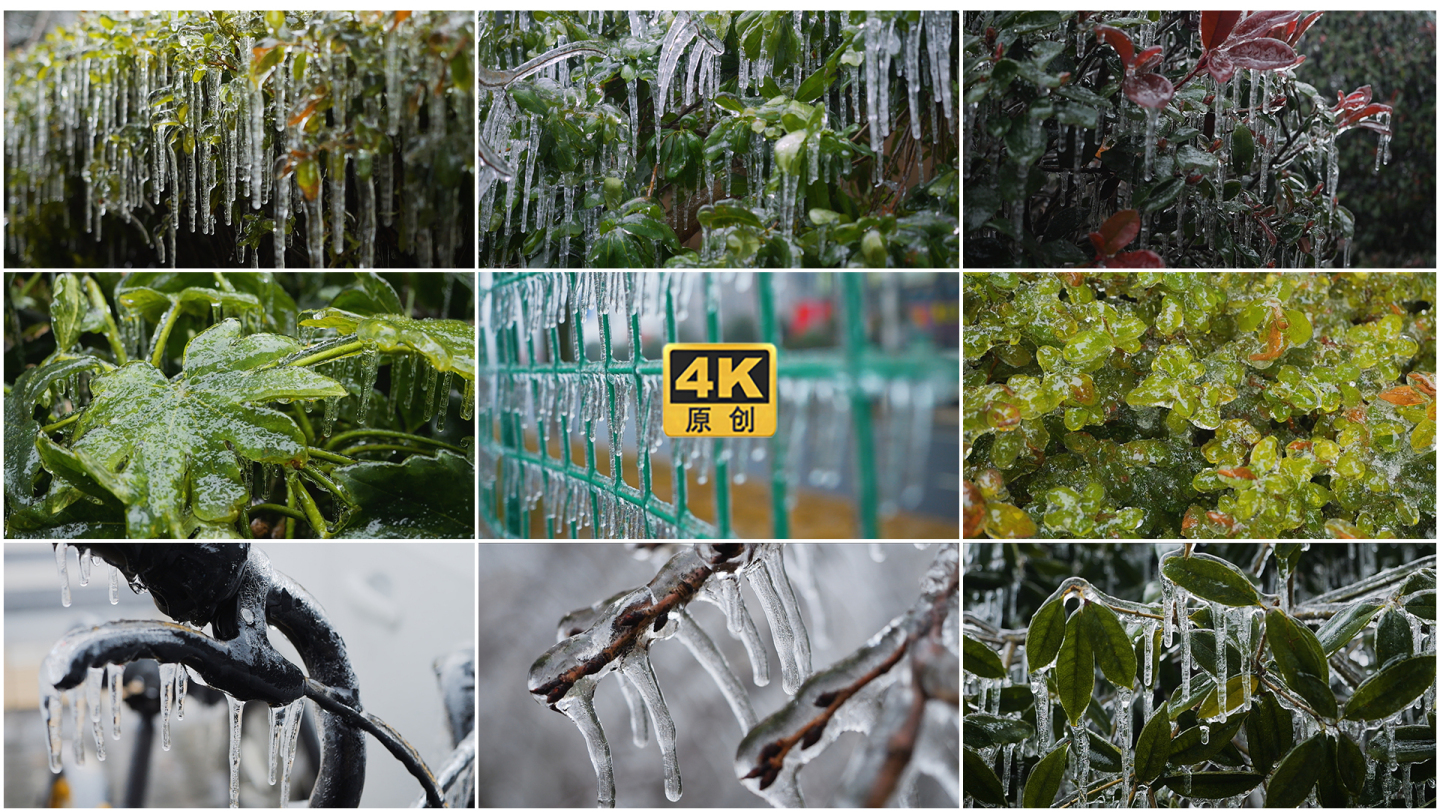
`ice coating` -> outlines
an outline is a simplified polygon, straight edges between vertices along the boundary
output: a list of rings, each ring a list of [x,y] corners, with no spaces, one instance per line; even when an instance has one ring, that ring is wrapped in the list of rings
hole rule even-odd
[[[1215,624],[1216,640],[1215,646],[1216,656],[1216,686],[1218,705],[1217,721],[1223,724],[1227,717],[1227,692],[1228,658],[1226,649],[1227,639],[1227,627],[1228,607],[1218,604],[1212,604],[1211,612]]]
[[[103,727],[101,720],[101,708],[102,682],[104,678],[104,668],[90,668],[87,673],[85,688],[87,701],[89,708],[92,733],[96,748],[97,759],[103,762],[106,756]],[[82,735],[77,727],[76,735],[78,741]]]
[[[305,706],[303,697],[286,707],[281,732],[282,753],[280,802],[283,807],[288,801],[289,797],[291,772],[298,743],[298,737]]]
[[[743,734],[755,725],[757,718],[747,693],[722,653],[704,630],[694,622],[687,611],[683,608],[677,611],[679,624],[676,635],[686,646],[716,682],[735,715]]]
[[[637,648],[621,660],[620,666],[625,676],[636,688],[647,706],[661,752],[665,771],[665,790],[667,799],[673,802],[680,800],[682,788],[677,756],[675,726],[650,664],[648,655],[643,648]]]
[[[763,687],[769,683],[769,672],[768,655],[760,639],[758,631],[742,599],[738,581],[733,575],[721,573],[707,583],[700,597],[719,606],[726,618],[727,630],[732,638],[741,640],[744,645],[752,666],[752,679],[755,685]]]
[[[598,785],[597,807],[608,808],[615,806],[615,789],[610,749],[593,707],[593,696],[596,679],[586,677],[577,682],[574,689],[555,704],[556,708],[576,724],[585,741],[588,753],[596,772]]]
[[[787,693],[794,694],[809,671],[809,658],[808,639],[804,639],[803,624],[798,631],[792,623],[792,617],[781,597],[773,580],[774,570],[770,562],[781,554],[774,548],[768,547],[760,555],[764,568],[750,568],[746,570],[747,579],[760,601],[773,635],[782,670],[783,687]],[[779,567],[783,578],[783,563]],[[790,606],[794,603],[792,594],[790,598]],[[802,650],[804,657],[801,661]]]

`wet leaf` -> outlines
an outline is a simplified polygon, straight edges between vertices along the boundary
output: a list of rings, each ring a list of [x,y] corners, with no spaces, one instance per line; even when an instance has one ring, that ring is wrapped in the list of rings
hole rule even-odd
[[[1097,772],[1112,773],[1119,773],[1122,767],[1122,758],[1118,747],[1087,727],[1086,732],[1090,741],[1090,747],[1091,769]],[[1099,706],[1095,703],[1090,710],[1095,711]]]
[[[1357,743],[1348,734],[1341,732],[1336,745],[1336,771],[1344,788],[1352,794],[1360,794],[1366,779],[1367,765],[1365,757]]]
[[[1094,688],[1094,658],[1090,642],[1082,624],[1081,612],[1076,612],[1067,620],[1064,640],[1058,653],[1055,670],[1058,693],[1067,716],[1072,726],[1081,722],[1090,703]]]
[[[401,463],[381,462],[364,462],[335,469],[334,478],[355,500],[355,507],[343,527],[335,533],[335,538],[464,538],[474,536],[474,466],[467,458],[442,449],[433,457],[413,455]]]
[[[1406,598],[1403,605],[1406,611],[1415,616],[1432,622],[1435,620],[1435,589],[1429,589],[1413,593]]]
[[[1382,614],[1377,624],[1375,643],[1378,663],[1382,669],[1394,659],[1411,657],[1414,653],[1413,649],[1411,629],[1409,624],[1398,611],[1391,609]]]
[[[1348,606],[1342,611],[1333,616],[1315,632],[1323,652],[1327,656],[1341,649],[1364,628],[1379,610],[1381,606],[1375,603],[1356,603]]]
[[[1100,602],[1091,602],[1082,609],[1086,633],[1091,643],[1094,659],[1107,679],[1117,687],[1133,688],[1137,669],[1134,653],[1124,629],[1113,610]]]
[[[1230,798],[1247,793],[1260,784],[1264,778],[1256,773],[1240,771],[1199,772],[1188,776],[1181,774],[1172,774],[1164,779],[1163,785],[1180,795],[1193,798],[1211,799]]]
[[[1167,713],[1155,713],[1145,725],[1141,732],[1136,746],[1134,767],[1136,782],[1140,784],[1149,784],[1161,775],[1168,762],[1172,744],[1170,720]]]
[[[1165,576],[1198,597],[1231,606],[1261,606],[1260,595],[1235,565],[1213,556],[1198,553],[1189,557],[1175,555],[1167,558],[1162,569]]]
[[[367,316],[379,314],[401,314],[403,310],[399,297],[390,284],[374,272],[356,271],[354,284],[336,295],[332,302],[332,306],[358,315]]]
[[[72,274],[63,273],[55,280],[50,307],[52,329],[55,337],[57,350],[69,350],[79,338],[82,331],[81,322],[89,308],[79,278]]]
[[[1066,623],[1063,600],[1053,600],[1041,607],[1032,618],[1028,629],[1026,641],[1026,654],[1029,671],[1032,672],[1053,662],[1064,639]]]
[[[413,319],[400,315],[380,313],[369,317],[332,307],[320,310],[300,323],[305,326],[335,328],[340,335],[354,335],[383,352],[416,352],[426,358],[432,367],[441,372],[450,371],[468,380],[475,379],[475,327],[467,322],[445,319]]]
[[[962,663],[964,669],[981,677],[989,679],[999,679],[1005,676],[1006,670],[1000,658],[983,643],[965,635]]]
[[[964,784],[964,791],[972,796],[978,801],[993,806],[1008,806],[1002,785],[991,766],[977,753],[969,748],[964,747],[964,772],[967,778]]]
[[[1252,761],[1261,773],[1268,774],[1271,768],[1290,748],[1293,742],[1292,712],[1282,707],[1274,695],[1266,691],[1254,697],[1253,707],[1246,721],[1246,730]]]
[[[1242,705],[1244,700],[1243,689],[1243,674],[1226,679],[1226,708],[1227,714],[1231,714]],[[1211,719],[1219,714],[1219,704],[1218,691],[1209,694],[1201,703],[1196,712],[1198,719]],[[1252,675],[1250,679],[1252,692],[1260,685],[1259,679]],[[1229,650],[1234,651],[1227,646]]]
[[[1062,742],[1033,768],[1026,783],[1023,795],[1023,805],[1028,808],[1047,808],[1051,806],[1060,787],[1065,774],[1069,743]]]
[[[1290,751],[1279,763],[1267,786],[1266,806],[1281,808],[1293,808],[1305,801],[1316,782],[1321,770],[1326,769],[1322,740],[1323,734],[1316,734]]]
[[[1022,720],[982,713],[970,713],[965,716],[963,724],[963,742],[967,746],[978,750],[999,745],[1017,743],[1027,739],[1036,733],[1033,726]]]
[[[1423,693],[1435,681],[1436,661],[1434,654],[1427,654],[1400,660],[1391,664],[1359,685],[1345,706],[1345,720],[1368,720],[1384,718],[1407,706]]]
[[[1178,765],[1195,765],[1204,763],[1220,752],[1236,735],[1248,716],[1248,712],[1230,716],[1224,724],[1209,724],[1208,741],[1202,741],[1202,731],[1199,725],[1186,729],[1172,741],[1169,762]]]
[[[1394,754],[1397,763],[1412,763],[1432,760],[1435,756],[1436,742],[1435,728],[1429,725],[1402,725],[1394,728],[1395,741]],[[1371,738],[1367,750],[1371,758],[1381,762],[1388,758],[1389,744],[1384,735],[1377,735]],[[1362,776],[1364,772],[1364,764],[1362,756]]]
[[[1116,254],[1136,238],[1140,230],[1140,217],[1138,211],[1131,209],[1125,209],[1117,212],[1105,221],[1098,232],[1100,240],[1098,246],[1101,252],[1107,256]]]
[[[1277,608],[1267,611],[1266,623],[1267,637],[1279,671],[1291,688],[1300,691],[1298,676],[1304,674],[1318,678],[1322,684],[1328,685],[1328,663],[1319,642],[1309,629]]]
[[[1215,633],[1208,629],[1196,629],[1191,632],[1191,649],[1196,665],[1212,675],[1216,675]],[[1227,674],[1239,674],[1241,665],[1240,654],[1234,646],[1227,643],[1226,649],[1227,659]]]
[[[92,382],[95,399],[78,421],[70,451],[88,475],[128,507],[127,527],[130,538],[185,537],[186,511],[206,522],[233,522],[247,496],[235,454],[256,462],[283,463],[306,461],[305,437],[287,415],[259,405],[282,399],[308,399],[343,396],[347,393],[339,383],[305,368],[262,366],[299,349],[298,341],[270,334],[242,337],[239,321],[229,318],[195,337],[184,352],[184,376],[171,381],[147,362],[133,362]]]

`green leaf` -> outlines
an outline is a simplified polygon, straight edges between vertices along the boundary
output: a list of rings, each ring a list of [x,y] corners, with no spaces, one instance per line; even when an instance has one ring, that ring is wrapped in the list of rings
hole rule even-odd
[[[236,453],[248,460],[273,463],[304,462],[307,458],[305,436],[287,415],[258,405],[281,399],[310,399],[344,396],[347,391],[333,380],[307,369],[288,367],[259,368],[265,363],[300,348],[295,340],[269,334],[242,337],[239,321],[228,318],[194,338],[184,352],[185,376],[172,381],[146,362],[133,362],[91,382],[95,399],[78,420],[70,451],[87,473],[127,506],[127,527],[130,538],[185,537],[185,513],[206,522],[232,522],[249,494],[241,479]]]
[[[1242,124],[1237,126],[1232,134],[1232,169],[1238,177],[1249,174],[1251,162],[1255,154],[1255,146],[1253,134],[1249,128]]]
[[[712,99],[713,103],[725,110],[736,113],[743,113],[745,109],[744,103],[732,94],[728,93],[720,93]]]
[[[418,352],[439,372],[450,371],[468,380],[475,379],[475,327],[467,322],[445,319],[430,319],[418,320],[399,315],[377,314],[369,317],[332,307],[317,311],[300,323],[305,326],[335,328],[340,335],[354,335],[382,352]]]
[[[1123,627],[1113,611],[1101,602],[1089,602],[1082,610],[1095,661],[1108,680],[1117,687],[1133,688],[1137,669],[1133,650]]]
[[[1196,664],[1209,674],[1215,675],[1217,663],[1215,648],[1215,633],[1209,629],[1192,629],[1191,634],[1191,652]],[[1227,674],[1238,674],[1241,669],[1241,655],[1235,647],[1227,643],[1226,649],[1227,663]]]
[[[1055,658],[1065,637],[1066,620],[1063,601],[1058,599],[1049,602],[1040,608],[1031,619],[1026,638],[1026,654],[1029,673],[1038,669],[1050,664]]]
[[[1188,728],[1172,741],[1169,762],[1178,765],[1196,765],[1207,761],[1220,752],[1234,737],[1244,723],[1248,712],[1230,716],[1224,724],[1208,724],[1210,730],[1207,741],[1202,741],[1202,730],[1200,725]]]
[[[1016,122],[1011,128],[1005,139],[1011,160],[1022,169],[1026,168],[1037,161],[1045,151],[1046,138],[1042,120],[1027,118]]]
[[[1271,768],[1290,748],[1293,742],[1292,712],[1283,708],[1273,694],[1267,691],[1256,695],[1252,709],[1246,721],[1247,739],[1253,764],[1261,773],[1268,774]]]
[[[1381,605],[1377,603],[1357,603],[1348,606],[1342,611],[1333,616],[1315,632],[1323,652],[1327,657],[1342,648],[1363,629],[1380,609]]]
[[[1023,806],[1029,808],[1047,808],[1051,806],[1061,785],[1065,773],[1069,743],[1063,742],[1039,762],[1032,770],[1026,783],[1023,798]]]
[[[1430,568],[1424,568],[1412,574],[1401,587],[1398,594],[1404,596],[1420,591],[1428,589],[1432,590],[1436,588],[1436,582],[1435,571]]]
[[[978,750],[999,745],[1022,742],[1035,734],[1035,728],[1026,721],[981,713],[970,713],[965,716],[963,724],[963,742],[967,746]]]
[[[474,466],[464,457],[442,449],[434,458],[414,454],[402,463],[366,462],[337,468],[334,479],[355,499],[356,509],[334,537],[341,538],[465,538],[474,536]]]
[[[1334,698],[1328,686],[1328,663],[1318,640],[1313,632],[1278,609],[1271,609],[1266,616],[1266,633],[1270,648],[1282,677],[1290,688],[1310,702],[1314,710],[1334,716]]]
[[[390,284],[376,273],[367,271],[357,271],[354,285],[340,292],[331,303],[333,307],[363,316],[370,316],[380,314],[403,314],[403,308],[398,295]]]
[[[1094,657],[1089,639],[1082,627],[1082,613],[1077,611],[1067,621],[1064,639],[1058,654],[1055,669],[1057,691],[1072,726],[1080,723],[1090,703],[1094,688]]]
[[[54,334],[57,349],[63,351],[70,349],[79,338],[82,331],[82,319],[89,308],[79,280],[74,274],[63,273],[55,281],[50,309],[52,330]]]
[[[99,359],[87,355],[53,360],[23,371],[4,398],[4,490],[10,503],[8,510],[34,507],[42,500],[34,495],[34,488],[42,469],[42,461],[35,443],[42,427],[34,416],[35,406],[52,386],[79,373],[100,371],[104,366]]]
[[[1366,779],[1367,761],[1359,746],[1348,734],[1341,732],[1336,745],[1336,766],[1339,779],[1347,791],[1358,795],[1362,790]],[[1430,752],[1433,758],[1433,745]],[[1433,732],[1430,739],[1433,743]]]
[[[1260,596],[1255,588],[1233,564],[1213,556],[1198,553],[1188,557],[1173,555],[1167,558],[1162,568],[1165,576],[1201,599],[1213,601],[1230,606],[1261,606]]]
[[[1397,610],[1392,609],[1380,615],[1375,636],[1375,642],[1377,661],[1382,669],[1391,661],[1398,658],[1408,658],[1414,654],[1410,625]]]
[[[1162,774],[1168,762],[1172,745],[1170,720],[1167,713],[1155,713],[1145,725],[1140,734],[1136,747],[1134,769],[1137,784],[1150,784]]]
[[[1230,798],[1248,793],[1261,783],[1263,776],[1252,772],[1236,771],[1211,772],[1195,773],[1190,775],[1172,774],[1164,779],[1163,785],[1175,792],[1186,797],[1206,799]]]
[[[977,753],[968,747],[964,747],[964,773],[967,779],[964,783],[964,791],[973,796],[976,800],[991,806],[1008,806],[1007,799],[999,779],[989,764]]]
[[[1435,618],[1435,606],[1436,594],[1434,588],[1413,593],[1404,600],[1404,610],[1415,616],[1433,622]]]
[[[1336,743],[1334,735],[1326,733],[1321,739],[1323,768],[1319,772],[1316,788],[1316,796],[1319,806],[1329,808],[1345,808],[1348,804],[1348,797],[1340,779],[1337,766]]]
[[[539,94],[533,85],[525,82],[517,82],[507,89],[517,105],[526,112],[542,116],[547,116],[549,112],[549,106]]]
[[[1384,718],[1406,707],[1435,682],[1436,658],[1432,653],[1397,661],[1367,679],[1357,687],[1346,706],[1345,720],[1370,720]]]
[[[789,133],[777,141],[773,151],[775,160],[781,171],[786,174],[795,174],[799,167],[797,161],[806,139],[808,133],[803,129]]]
[[[1280,808],[1294,808],[1307,799],[1311,789],[1315,784],[1321,770],[1326,769],[1322,740],[1323,734],[1316,734],[1290,751],[1279,763],[1267,786],[1266,806]]]
[[[965,635],[962,663],[965,670],[987,679],[999,679],[1005,676],[1006,670],[1000,658],[983,643]]]
[[[706,229],[713,229],[726,227],[734,225],[744,225],[756,228],[762,228],[763,224],[757,216],[747,207],[732,202],[721,202],[702,207],[697,215],[697,219]]]

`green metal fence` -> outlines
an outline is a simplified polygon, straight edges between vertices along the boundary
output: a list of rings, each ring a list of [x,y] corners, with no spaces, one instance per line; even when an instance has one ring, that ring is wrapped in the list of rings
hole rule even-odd
[[[732,482],[741,483],[758,467],[767,468],[771,537],[790,538],[793,497],[798,486],[836,489],[848,480],[858,512],[857,537],[879,538],[882,515],[915,503],[930,484],[924,481],[932,410],[958,397],[958,353],[907,339],[890,290],[897,282],[881,274],[837,273],[823,281],[840,330],[832,347],[787,350],[782,340],[776,296],[797,278],[781,274],[586,271],[482,275],[476,413],[482,535],[500,537],[733,538]],[[657,341],[646,356],[641,322],[654,326],[658,318],[663,342],[749,340],[776,344],[780,423],[774,438],[665,438],[661,428],[661,358]],[[739,339],[722,331],[722,300],[732,303],[754,295],[755,335]],[[687,470],[701,486],[713,477],[714,523],[702,519],[693,511]],[[657,465],[671,467],[672,498],[663,500],[653,488]],[[633,484],[623,478],[626,426],[634,432]],[[586,357],[595,337],[598,330],[598,357]],[[697,297],[704,305],[698,313],[688,306]]]

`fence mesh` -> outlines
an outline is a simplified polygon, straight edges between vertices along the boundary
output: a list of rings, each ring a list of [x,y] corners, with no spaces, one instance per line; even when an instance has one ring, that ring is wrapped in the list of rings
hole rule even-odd
[[[767,518],[746,523],[747,535],[780,538],[793,536],[792,513],[801,487],[853,493],[855,525],[845,536],[881,537],[882,519],[919,503],[926,490],[933,409],[958,399],[958,356],[909,331],[898,297],[900,277],[893,274],[794,275],[761,273],[631,272],[482,273],[476,413],[481,530],[493,537],[737,538],[736,489],[743,486],[743,506],[752,513],[759,501]],[[780,425],[772,438],[668,438],[662,433],[661,346],[680,341],[765,341],[776,345]],[[833,335],[809,339],[814,349],[787,348],[779,316],[801,282],[821,295],[808,297],[803,306],[832,316]],[[746,314],[726,322],[721,303],[732,309]],[[944,521],[956,522],[958,503]]]

